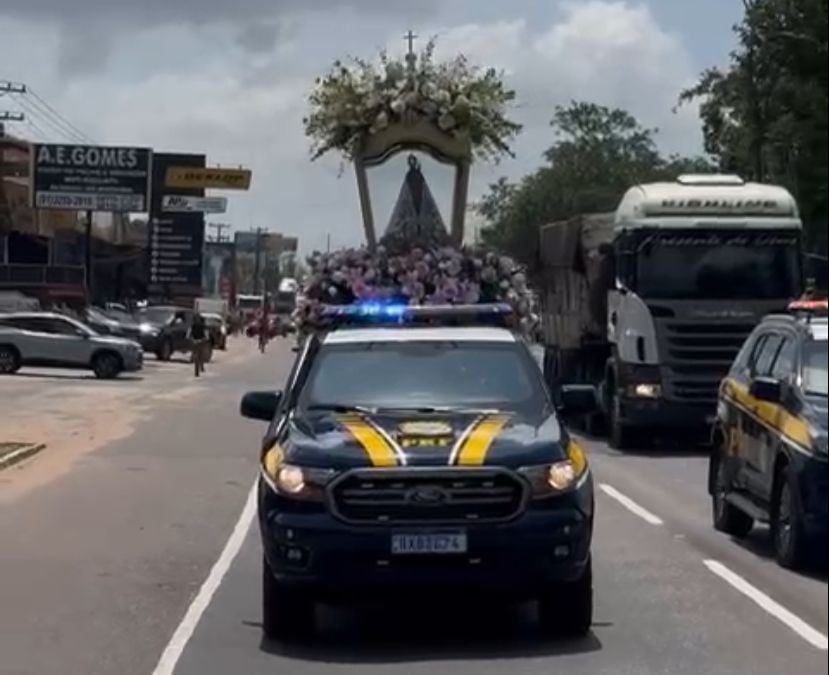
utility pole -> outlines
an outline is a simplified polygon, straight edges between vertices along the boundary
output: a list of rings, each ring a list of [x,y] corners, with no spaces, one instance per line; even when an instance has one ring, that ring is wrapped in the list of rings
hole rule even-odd
[[[254,275],[254,295],[259,295],[260,291],[260,281],[261,259],[262,245],[263,237],[266,232],[265,228],[257,227],[255,231],[256,235],[255,246]]]
[[[230,225],[225,223],[209,223],[208,226],[211,229],[216,231],[216,233],[211,240],[211,241],[219,243],[224,243],[230,240],[229,236],[223,234],[224,230],[228,230],[230,227]]]

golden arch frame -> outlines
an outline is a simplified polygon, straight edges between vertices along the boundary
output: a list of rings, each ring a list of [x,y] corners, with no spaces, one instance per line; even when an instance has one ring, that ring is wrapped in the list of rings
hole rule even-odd
[[[368,177],[368,169],[380,166],[401,152],[419,151],[428,154],[439,163],[455,166],[455,175],[450,223],[450,237],[453,244],[459,247],[463,243],[472,154],[468,137],[451,135],[440,130],[433,122],[423,119],[416,119],[395,124],[377,133],[362,136],[354,162],[366,240],[369,250],[376,250],[378,237],[375,228]]]

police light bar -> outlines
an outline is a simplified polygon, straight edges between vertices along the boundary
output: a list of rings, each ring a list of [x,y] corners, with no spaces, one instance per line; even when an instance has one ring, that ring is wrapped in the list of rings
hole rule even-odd
[[[509,325],[514,315],[513,309],[508,303],[452,305],[413,305],[373,303],[357,303],[350,305],[327,305],[322,308],[321,315],[324,324],[335,326],[361,324],[399,325],[408,324],[457,325],[461,324],[472,325],[494,324]]]
[[[790,303],[788,307],[789,311],[801,313],[829,313],[829,299],[802,299]]]

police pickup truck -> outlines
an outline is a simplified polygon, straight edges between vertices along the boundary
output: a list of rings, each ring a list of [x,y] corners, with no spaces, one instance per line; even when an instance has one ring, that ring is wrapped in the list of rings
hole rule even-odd
[[[594,505],[593,483],[585,452],[560,424],[560,416],[591,412],[597,392],[590,386],[564,387],[556,410],[539,367],[521,336],[508,327],[512,313],[507,305],[412,307],[352,305],[325,308],[323,328],[305,340],[283,392],[250,392],[241,400],[242,415],[271,423],[262,445],[258,508],[263,550],[263,627],[267,638],[295,637],[313,630],[315,602],[345,602],[426,591],[441,599],[469,589],[515,601],[537,600],[544,628],[559,635],[580,636],[590,629],[593,606],[591,551]]]

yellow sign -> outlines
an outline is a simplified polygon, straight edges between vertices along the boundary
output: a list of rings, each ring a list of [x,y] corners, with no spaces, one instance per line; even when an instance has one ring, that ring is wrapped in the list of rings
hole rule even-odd
[[[165,182],[166,187],[189,189],[204,189],[249,190],[253,173],[247,169],[170,167],[166,171]]]

